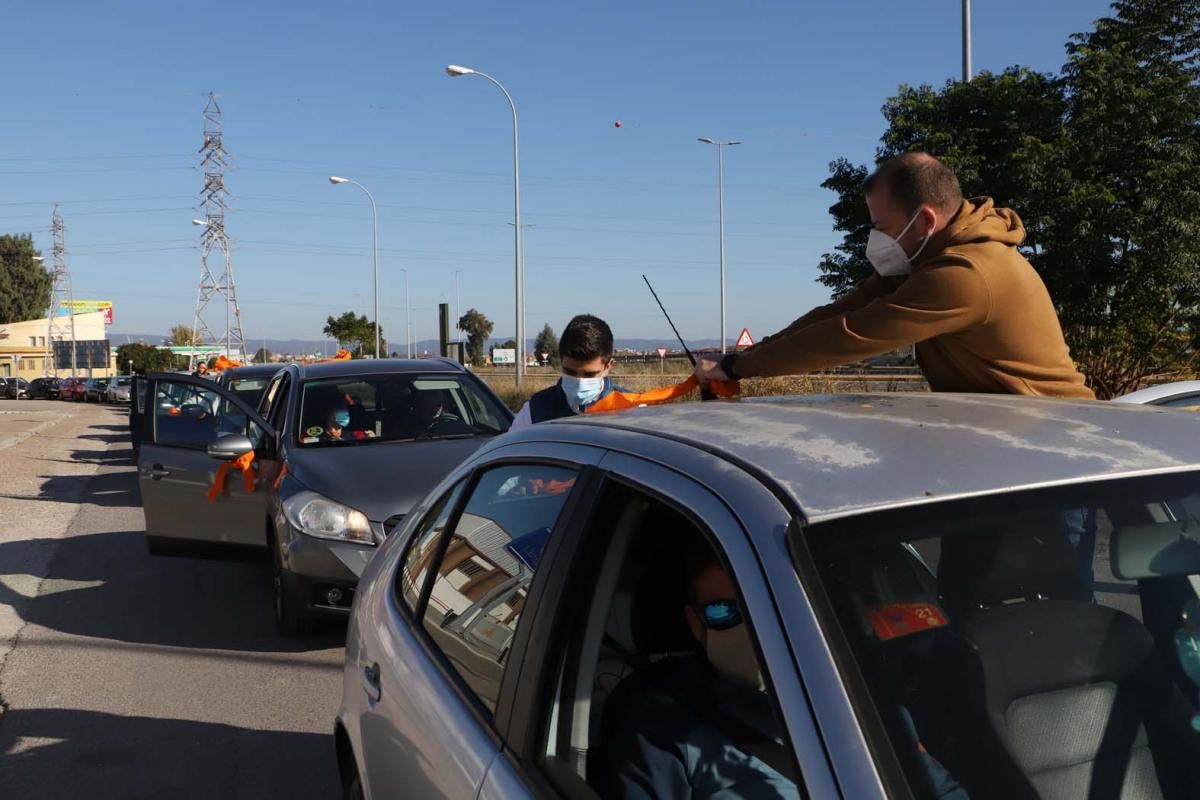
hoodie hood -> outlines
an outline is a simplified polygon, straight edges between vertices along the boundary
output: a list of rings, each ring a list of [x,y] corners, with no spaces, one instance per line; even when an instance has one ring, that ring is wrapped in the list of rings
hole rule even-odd
[[[943,254],[947,250],[963,245],[995,242],[1011,247],[1017,247],[1025,238],[1025,229],[1018,215],[1010,209],[996,207],[991,197],[978,197],[963,201],[961,207],[945,228],[937,233],[917,262],[923,263]]]

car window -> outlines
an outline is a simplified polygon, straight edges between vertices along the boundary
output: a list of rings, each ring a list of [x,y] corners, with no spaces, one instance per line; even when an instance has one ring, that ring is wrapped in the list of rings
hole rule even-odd
[[[759,661],[741,593],[714,536],[674,508],[636,488],[610,482],[596,504],[597,514],[585,530],[578,571],[567,580],[573,595],[555,604],[562,618],[554,626],[560,637],[549,649],[557,663],[557,681],[547,687],[538,711],[546,732],[537,766],[566,795],[685,797],[720,796],[800,798],[799,777],[768,674]]]
[[[414,533],[409,544],[398,579],[398,593],[403,604],[411,611],[415,611],[418,599],[426,580],[429,566],[432,562],[436,552],[436,548],[450,516],[463,489],[461,482],[443,496],[427,513]]]
[[[522,465],[498,467],[482,474],[474,487],[454,528],[439,546],[436,573],[422,620],[424,629],[469,690],[490,710],[494,711],[505,664],[543,548],[575,481],[576,472],[566,468]]]
[[[280,397],[280,389],[284,381],[284,379],[288,377],[288,373],[280,373],[273,377],[264,393],[256,410],[262,418],[271,421],[276,399]]]
[[[222,396],[214,386],[165,380],[157,382],[154,407],[154,443],[159,445],[199,449],[205,449],[220,437],[231,434],[247,435],[257,447],[263,432],[258,426],[248,421],[245,414]]]
[[[344,446],[376,442],[467,437],[499,434],[507,429],[508,423],[498,403],[469,378],[454,373],[428,374],[403,372],[351,376],[305,381],[302,388],[300,407],[295,424],[297,440],[305,447]]]
[[[1192,410],[1200,410],[1200,394],[1191,394],[1171,398],[1157,405],[1164,407]]]
[[[869,694],[886,728],[886,736],[918,796],[939,796],[951,785],[974,797],[1077,796],[1061,787],[1091,783],[1090,794],[1200,797],[1200,775],[1194,767],[1200,744],[1190,722],[1196,712],[1196,687],[1186,676],[1200,680],[1200,605],[1188,576],[1200,573],[1195,527],[1200,521],[1200,480],[1193,477],[1104,484],[1064,493],[1044,491],[907,512],[811,526],[805,536]]]

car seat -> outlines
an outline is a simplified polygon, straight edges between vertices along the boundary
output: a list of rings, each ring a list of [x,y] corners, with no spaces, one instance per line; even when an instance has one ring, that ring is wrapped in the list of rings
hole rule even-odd
[[[945,692],[946,705],[956,710],[951,718],[925,721],[923,730],[942,742],[946,766],[961,780],[972,798],[1052,798],[1065,800],[1101,798],[1181,800],[1200,796],[1195,767],[1200,761],[1200,735],[1189,728],[1190,706],[1172,680],[1149,632],[1126,613],[1092,603],[1090,592],[1080,586],[1076,555],[1052,519],[1048,524],[979,536],[944,537],[938,583],[953,623],[954,643],[939,659],[925,690]]]

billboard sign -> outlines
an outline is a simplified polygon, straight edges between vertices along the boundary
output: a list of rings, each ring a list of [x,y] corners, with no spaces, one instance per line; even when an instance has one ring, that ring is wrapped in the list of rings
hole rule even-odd
[[[56,316],[67,316],[71,314],[81,314],[101,312],[104,314],[104,321],[107,326],[113,324],[113,301],[99,300],[74,300],[60,304]]]
[[[492,360],[493,364],[516,364],[516,349],[495,348],[492,352]]]

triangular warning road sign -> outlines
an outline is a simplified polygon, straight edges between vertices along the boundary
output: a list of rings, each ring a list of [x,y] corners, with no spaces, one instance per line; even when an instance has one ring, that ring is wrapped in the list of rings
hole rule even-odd
[[[743,328],[735,344],[735,348],[740,349],[744,349],[753,346],[754,342],[747,328]]]

